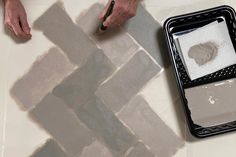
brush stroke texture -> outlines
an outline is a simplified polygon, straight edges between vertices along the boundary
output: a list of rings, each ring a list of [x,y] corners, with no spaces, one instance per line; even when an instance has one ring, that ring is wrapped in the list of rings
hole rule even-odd
[[[84,147],[90,145],[93,141],[93,134],[85,127],[68,107],[64,103],[60,98],[58,98],[51,94],[48,94],[34,109],[30,111],[30,117],[52,136],[66,151],[67,155],[75,156],[80,154]]]
[[[45,13],[36,20],[34,24],[34,28],[42,31],[45,36],[64,51],[68,56],[69,59],[74,63],[78,65],[81,65],[91,54],[101,50],[98,49],[95,43],[91,41],[87,35],[82,31],[82,29],[75,25],[69,16],[65,11],[63,8],[62,4],[58,3],[56,3],[50,7]]]
[[[103,100],[106,105],[114,112],[118,112],[124,105],[128,103],[131,98],[137,94],[137,92],[141,90],[148,81],[161,71],[161,69],[159,65],[155,64],[147,54],[142,50],[141,50],[137,53],[136,53],[134,57],[126,64],[109,80],[98,88],[96,95]]]
[[[137,142],[136,138],[120,121],[114,114],[113,112],[106,107],[103,102],[95,97],[86,104],[81,106],[75,111],[76,114],[83,123],[94,132],[101,141],[106,144],[106,145],[111,151],[114,157],[118,157],[123,156],[128,149]]]
[[[77,107],[86,103],[93,98],[98,86],[108,77],[112,74],[115,69],[114,65],[113,65],[107,57],[102,53],[97,52],[89,57],[86,63],[63,81],[61,84],[54,88],[53,93],[54,95],[63,99],[66,103],[68,105],[73,109],[76,109]]]
[[[111,153],[106,146],[105,146],[101,143],[102,142],[97,141],[93,142],[90,146],[84,148],[83,153],[82,151],[81,156],[78,157],[113,157]]]
[[[125,24],[124,29],[142,46],[158,63],[162,66],[167,66],[168,60],[168,50],[165,42],[164,33],[162,27],[150,14],[142,5],[139,5],[136,16],[131,19]]]
[[[128,152],[129,153],[125,156],[128,157],[155,157],[155,155],[149,150],[147,148],[143,143],[139,142]]]
[[[82,15],[77,18],[77,22],[78,26],[80,26],[85,33],[89,35],[91,39],[92,39],[96,42],[98,46],[102,48],[104,52],[108,57],[116,66],[120,66],[125,63],[137,52],[140,47],[133,38],[120,27],[109,29],[106,32],[102,33],[98,31],[99,26],[101,22],[99,19],[99,15],[102,11],[104,7],[102,4],[96,3],[90,7],[86,13]]]
[[[69,157],[57,143],[52,139],[49,140],[41,147],[34,152],[30,157]]]
[[[161,120],[159,116],[154,113],[142,96],[137,96],[125,107],[122,110],[118,115],[118,118],[126,124],[138,137],[141,140],[152,149],[150,150],[155,153],[155,155],[163,157],[170,157],[174,155],[178,150],[180,148],[184,146],[184,142]]]
[[[21,78],[15,83],[10,92],[12,96],[24,111],[32,108],[45,96],[59,83],[66,77],[71,73],[73,72],[76,67],[76,66],[72,65],[66,56],[62,53],[60,49],[56,48],[51,48],[46,54],[38,58],[29,71]]]

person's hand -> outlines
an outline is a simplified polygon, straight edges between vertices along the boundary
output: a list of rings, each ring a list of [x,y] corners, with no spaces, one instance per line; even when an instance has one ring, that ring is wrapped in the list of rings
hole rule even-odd
[[[27,39],[31,38],[30,28],[28,23],[27,18],[26,12],[20,0],[4,0],[5,18],[5,24],[16,36],[20,38]]]
[[[120,25],[124,23],[128,20],[136,15],[137,8],[140,0],[116,0],[115,2],[115,6],[114,6],[112,14],[109,16],[103,24],[104,26],[109,27],[114,27]],[[103,11],[100,16],[100,19],[103,20],[103,18],[107,11],[111,2],[111,0],[109,0],[109,1]]]

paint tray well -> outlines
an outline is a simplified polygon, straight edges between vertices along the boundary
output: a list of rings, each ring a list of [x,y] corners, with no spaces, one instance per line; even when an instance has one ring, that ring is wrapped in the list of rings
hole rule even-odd
[[[230,119],[225,120],[225,121],[221,119],[219,123],[203,123],[207,121],[207,118],[211,119],[215,116],[206,116],[200,120],[198,119],[196,120],[195,114],[193,109],[191,99],[188,94],[191,89],[199,89],[207,87],[212,87],[223,82],[234,82],[234,78],[236,78],[236,65],[234,64],[222,69],[199,78],[191,80],[181,57],[181,53],[176,43],[175,38],[176,34],[181,34],[188,33],[197,29],[215,22],[225,22],[227,26],[231,42],[232,42],[234,50],[236,49],[236,18],[234,9],[229,6],[221,6],[219,7],[213,8],[201,11],[183,15],[172,17],[166,20],[164,25],[164,29],[169,50],[170,57],[172,62],[172,66],[174,70],[182,101],[185,111],[190,131],[195,137],[201,138],[219,134],[228,132],[232,131],[236,131],[236,116],[229,108],[229,113],[218,113],[221,114],[228,115],[232,115]],[[209,95],[209,102],[213,104],[219,102]],[[202,113],[208,108],[203,106],[202,109],[202,112],[198,109],[195,111]],[[236,98],[233,100],[232,94],[230,98],[234,102],[236,102]],[[225,84],[227,85],[231,87],[232,84]],[[195,96],[198,97],[197,91]],[[199,103],[199,107],[203,104]],[[231,118],[235,116],[235,119]],[[229,97],[224,97],[225,99]],[[226,105],[222,103],[222,101],[221,104]],[[236,106],[236,104],[232,107]]]

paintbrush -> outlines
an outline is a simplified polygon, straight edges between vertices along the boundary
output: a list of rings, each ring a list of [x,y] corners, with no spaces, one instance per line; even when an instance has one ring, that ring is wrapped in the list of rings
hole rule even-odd
[[[107,18],[111,15],[115,4],[115,0],[112,0],[107,10],[106,14],[105,14],[101,23],[98,30],[100,31],[98,32],[102,32],[101,33],[107,30],[107,29],[106,25],[105,27],[103,23],[105,22]]]

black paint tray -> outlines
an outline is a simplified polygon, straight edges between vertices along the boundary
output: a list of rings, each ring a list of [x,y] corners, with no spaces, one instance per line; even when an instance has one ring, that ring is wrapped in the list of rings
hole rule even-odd
[[[202,138],[206,137],[220,134],[233,131],[236,131],[236,119],[232,122],[210,127],[205,128],[196,124],[192,121],[191,114],[188,106],[188,102],[185,96],[185,89],[202,85],[219,81],[230,79],[236,77],[236,64],[211,74],[205,76],[201,78],[191,81],[187,73],[177,50],[173,36],[174,34],[183,32],[187,32],[197,28],[199,28],[208,24],[215,21],[226,21],[229,32],[235,50],[236,47],[236,17],[235,12],[233,8],[229,6],[221,6],[219,7],[213,8],[201,11],[183,15],[172,17],[166,20],[164,24],[164,29],[169,51],[170,56],[175,75],[179,90],[182,102],[185,112],[189,128],[191,133],[198,138]],[[236,99],[235,104],[236,106]]]

